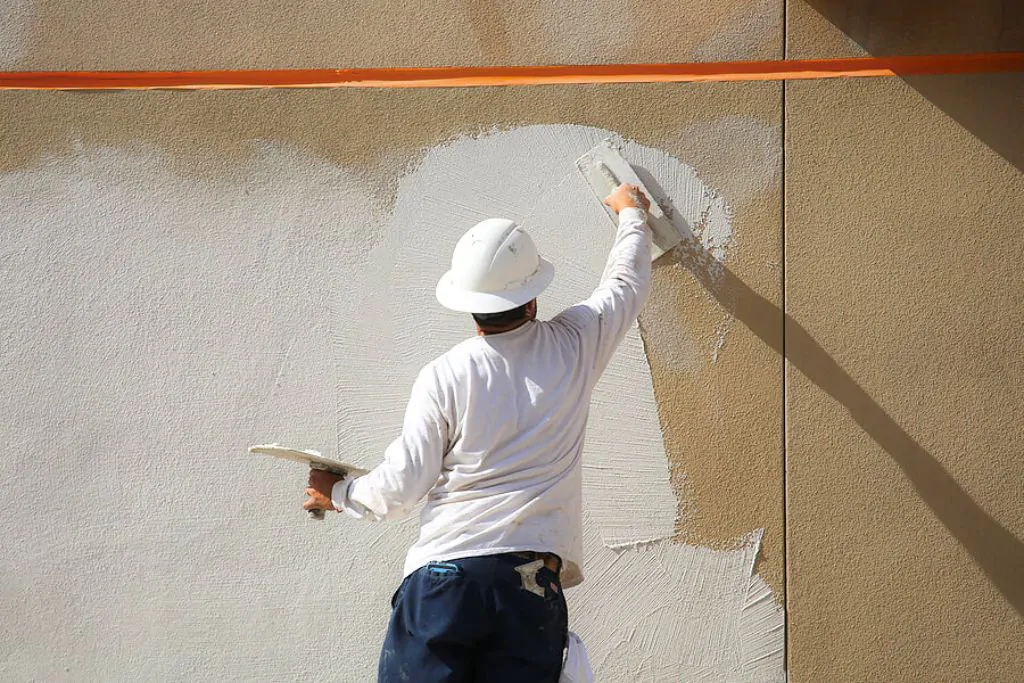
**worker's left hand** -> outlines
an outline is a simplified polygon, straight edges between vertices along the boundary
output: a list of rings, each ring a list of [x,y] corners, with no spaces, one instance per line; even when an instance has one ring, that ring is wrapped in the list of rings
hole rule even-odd
[[[335,510],[331,496],[334,484],[342,479],[342,476],[318,469],[311,469],[309,474],[308,487],[304,490],[308,498],[303,505],[305,510]]]

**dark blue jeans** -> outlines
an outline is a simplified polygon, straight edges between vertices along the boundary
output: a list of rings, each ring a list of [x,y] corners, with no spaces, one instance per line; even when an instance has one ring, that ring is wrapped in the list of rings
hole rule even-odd
[[[567,608],[557,573],[512,553],[432,563],[407,576],[392,599],[393,612],[379,662],[378,683],[558,683],[567,631]]]

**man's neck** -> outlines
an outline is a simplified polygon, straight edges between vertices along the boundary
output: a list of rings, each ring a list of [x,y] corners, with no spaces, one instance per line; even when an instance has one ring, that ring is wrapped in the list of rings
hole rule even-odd
[[[525,319],[500,327],[495,327],[489,326],[485,328],[477,324],[478,336],[484,336],[512,331],[526,324],[532,320],[532,318],[523,318]]]

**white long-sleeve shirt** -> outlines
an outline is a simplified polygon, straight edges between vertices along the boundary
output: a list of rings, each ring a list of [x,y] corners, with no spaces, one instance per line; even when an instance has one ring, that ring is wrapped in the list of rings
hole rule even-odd
[[[618,229],[601,282],[590,297],[547,321],[531,321],[511,331],[469,338],[425,366],[415,380],[400,436],[386,449],[384,461],[366,475],[338,482],[332,491],[334,506],[357,518],[377,520],[404,516],[426,495],[420,518],[420,536],[407,555],[404,570],[406,576],[429,562],[525,550],[557,553],[563,560],[562,586],[569,587],[582,582],[582,453],[592,390],[620,342],[634,322],[650,291],[650,234],[642,209],[625,208],[620,212]]]

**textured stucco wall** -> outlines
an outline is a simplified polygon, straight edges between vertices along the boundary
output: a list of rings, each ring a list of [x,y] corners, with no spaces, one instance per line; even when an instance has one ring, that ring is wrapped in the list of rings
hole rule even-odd
[[[1024,74],[788,84],[786,93],[787,537],[790,677],[800,683],[826,680],[1019,681],[1024,670],[1024,499],[1021,495],[1024,391],[1021,216],[1024,208]],[[789,4],[789,56],[800,57],[1024,49],[1024,5],[1004,2],[846,2],[814,0]]]
[[[353,460],[373,461],[404,402],[403,366],[358,348],[359,331],[384,314],[391,281],[382,267],[371,306],[340,293],[369,246],[386,243],[391,219],[417,205],[402,189],[454,139],[532,124],[578,124],[613,131],[692,167],[704,189],[728,210],[734,239],[722,270],[663,263],[641,326],[676,509],[678,546],[743,558],[754,530],[763,529],[757,568],[768,584],[734,585],[714,595],[685,589],[698,577],[673,574],[673,549],[633,549],[618,565],[638,568],[598,594],[585,583],[573,607],[580,618],[607,620],[594,639],[605,680],[764,678],[743,662],[780,645],[781,617],[769,608],[768,639],[733,613],[730,628],[746,649],[715,641],[715,631],[680,632],[676,658],[651,662],[644,647],[681,627],[657,621],[669,612],[644,606],[656,577],[666,604],[699,614],[727,598],[755,611],[782,598],[781,267],[781,85],[723,86],[640,86],[413,92],[159,93],[93,95],[8,93],[0,96],[4,221],[3,279],[10,303],[3,311],[4,474],[19,492],[2,503],[4,589],[4,674],[69,680],[159,678],[286,679],[326,672],[342,680],[369,680],[410,525],[311,527],[297,510],[302,475],[243,454],[246,444],[274,439],[332,450],[366,446]],[[4,68],[161,68],[582,62],[778,57],[781,53],[782,3],[636,3],[530,3],[511,9],[497,3],[434,3],[415,6],[225,3],[205,9],[171,3],[80,5],[13,2]],[[375,400],[391,399],[391,411],[371,412],[349,384],[353,375],[380,379]],[[60,488],[43,514],[27,514],[36,481]],[[460,320],[425,312],[429,325],[458,337]],[[512,169],[514,181],[530,188],[529,161]],[[442,271],[442,248],[423,262]],[[379,248],[365,257],[391,263]],[[558,255],[574,265],[571,248]]]
[[[670,587],[678,548],[742,555],[754,529],[765,529],[748,604],[783,600],[785,565],[792,680],[1019,680],[1022,627],[1021,368],[1024,80],[1017,75],[779,84],[560,87],[402,92],[0,94],[0,284],[5,294],[0,320],[1,471],[11,493],[2,500],[0,677],[11,680],[288,679],[328,674],[349,681],[369,680],[409,526],[310,525],[297,510],[302,476],[243,454],[244,445],[274,439],[325,448],[366,447],[356,458],[372,462],[405,398],[401,363],[381,362],[380,413],[347,392],[352,376],[376,375],[375,345],[346,352],[385,312],[345,298],[339,288],[415,199],[401,188],[468,135],[499,141],[526,125],[576,124],[611,131],[679,160],[729,209],[734,242],[715,276],[684,256],[655,270],[655,292],[640,322],[646,360],[679,515],[676,545],[635,552],[620,563]],[[263,3],[0,1],[0,69],[47,69],[371,66],[759,59],[1024,49],[1024,6],[1016,2],[819,0],[593,2]],[[635,582],[621,593],[615,574],[581,587],[574,609],[595,625],[603,680],[728,678],[755,649],[705,668],[706,644],[689,638],[661,670],[645,658],[646,637],[687,623],[660,624]],[[678,588],[665,602],[696,615],[717,596]],[[639,626],[631,639],[600,623],[623,612]],[[423,313],[431,326],[457,336],[460,320]],[[749,646],[776,647],[748,624],[739,629]],[[785,436],[787,527],[783,529],[783,432]]]

